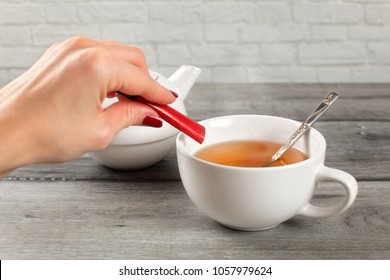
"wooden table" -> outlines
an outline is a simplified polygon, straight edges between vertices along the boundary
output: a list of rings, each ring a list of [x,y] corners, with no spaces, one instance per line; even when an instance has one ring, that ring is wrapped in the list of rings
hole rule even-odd
[[[241,232],[226,228],[208,218],[195,208],[187,196],[180,179],[174,150],[163,161],[152,167],[141,171],[116,171],[101,166],[88,157],[57,165],[44,164],[22,167],[0,182],[0,259],[390,259],[390,85],[347,84],[343,85],[325,84],[318,85],[264,84],[197,84],[185,102],[189,115],[196,120],[231,114],[269,114],[291,118],[302,121],[328,92],[335,91],[341,95],[340,99],[315,127],[324,135],[328,143],[326,165],[344,170],[350,173],[358,180],[359,190],[355,203],[345,212],[332,218],[314,219],[298,216],[272,229],[258,232]],[[316,194],[315,203],[329,203],[342,197],[336,184],[322,184]]]

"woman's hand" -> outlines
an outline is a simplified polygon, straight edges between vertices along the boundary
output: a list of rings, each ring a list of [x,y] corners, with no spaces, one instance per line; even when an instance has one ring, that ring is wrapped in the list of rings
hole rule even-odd
[[[81,37],[75,37],[54,45],[48,49],[38,61],[26,72],[0,90],[0,173],[29,163],[48,162],[60,162],[73,159],[89,151],[104,149],[120,129],[133,125],[150,125],[158,126],[162,122],[151,108],[141,103],[122,100],[105,109],[101,105],[106,96],[112,97],[115,90],[132,95],[139,95],[152,102],[162,104],[172,103],[175,99],[173,93],[161,86],[150,77],[143,53],[137,48],[109,41],[102,41]]]

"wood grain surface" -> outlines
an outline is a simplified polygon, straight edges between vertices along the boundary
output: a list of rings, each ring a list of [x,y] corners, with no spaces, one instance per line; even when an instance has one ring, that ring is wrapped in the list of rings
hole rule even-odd
[[[255,232],[242,232],[226,228],[211,220],[195,208],[187,196],[180,179],[174,150],[163,161],[147,169],[136,171],[118,171],[103,167],[87,156],[62,164],[43,164],[26,166],[14,171],[0,183],[0,259],[390,259],[390,253],[390,84],[360,85],[347,84],[341,85],[323,84],[319,85],[225,84],[200,84],[195,86],[186,102],[188,114],[198,120],[224,115],[237,114],[258,114],[277,115],[302,121],[328,92],[337,91],[341,98],[315,126],[326,137],[328,146],[326,165],[348,171],[358,180],[359,192],[355,203],[345,212],[332,218],[314,219],[298,216],[272,229]],[[329,203],[340,199],[343,194],[335,183],[320,184],[313,201],[318,204]]]

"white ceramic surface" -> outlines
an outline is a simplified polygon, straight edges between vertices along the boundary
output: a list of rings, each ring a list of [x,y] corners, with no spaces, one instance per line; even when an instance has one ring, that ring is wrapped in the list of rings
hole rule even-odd
[[[154,165],[160,161],[171,151],[175,144],[176,134],[175,134],[167,138],[153,142],[141,143],[142,144],[120,145],[110,145],[102,151],[94,152],[93,156],[96,161],[108,167],[121,170],[131,170],[142,169]]]
[[[175,139],[179,131],[168,123],[164,122],[162,128],[155,128],[143,126],[131,126],[120,131],[113,139],[108,147],[101,151],[91,152],[90,155],[101,164],[111,168],[128,170],[144,168],[155,164],[163,159],[175,146]],[[175,102],[169,105],[170,106],[183,114],[187,114],[184,104],[184,100],[201,72],[199,68],[188,65],[182,65],[174,74],[167,78],[158,73],[151,71],[150,74],[154,79],[166,88],[175,92],[179,95]],[[118,102],[117,98],[108,98],[104,100],[103,107],[107,107],[116,102]]]
[[[249,168],[226,166],[212,163],[193,157],[194,153],[204,146],[224,141],[246,139],[267,140],[282,143],[299,127],[300,123],[292,120],[277,117],[256,115],[236,115],[209,119],[201,122],[206,128],[206,140],[200,145],[184,134],[180,133],[176,141],[178,162],[181,179],[187,193],[195,205],[208,216],[222,224],[232,228],[251,231],[271,228],[299,214],[312,217],[328,217],[342,212],[351,206],[357,194],[357,181],[349,174],[342,171],[324,166],[326,147],[325,139],[317,130],[313,129],[300,139],[294,146],[308,155],[308,159],[298,163],[285,166],[262,168]],[[342,201],[335,205],[324,207],[313,206],[310,202],[319,181],[336,181],[347,192]]]

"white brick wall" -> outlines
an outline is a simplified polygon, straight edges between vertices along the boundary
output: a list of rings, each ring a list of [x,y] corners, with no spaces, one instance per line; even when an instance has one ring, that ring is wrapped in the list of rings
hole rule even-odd
[[[170,75],[180,64],[191,64],[199,66],[203,71],[199,81],[208,82],[308,82],[390,82],[390,0],[203,0],[9,0],[0,0],[0,86],[14,78],[34,63],[46,48],[55,42],[74,35],[81,35],[137,45],[144,50],[150,67],[166,75]]]

